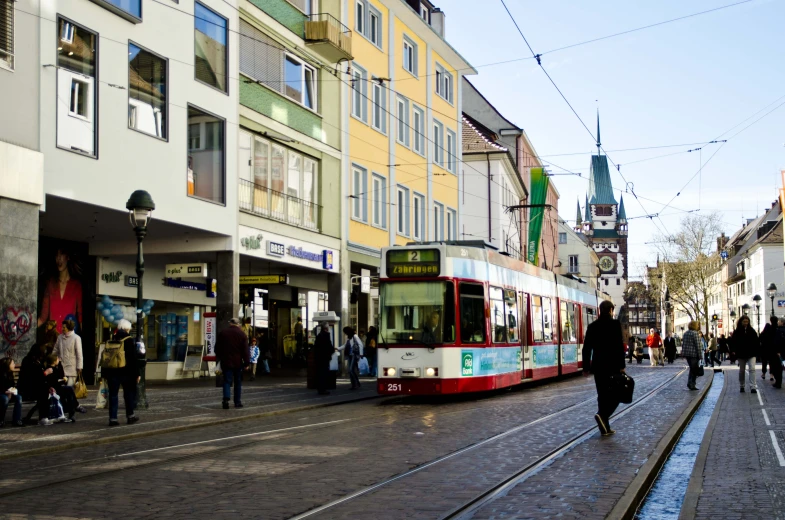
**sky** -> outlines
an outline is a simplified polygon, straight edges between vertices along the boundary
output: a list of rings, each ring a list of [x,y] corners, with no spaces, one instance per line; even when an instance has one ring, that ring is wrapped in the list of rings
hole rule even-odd
[[[542,53],[542,64],[593,134],[599,107],[602,145],[640,199],[623,194],[629,223],[630,278],[641,276],[644,263],[655,264],[657,235],[676,233],[686,210],[705,215],[719,210],[728,235],[740,227],[743,219],[755,217],[774,201],[781,184],[779,170],[785,167],[785,105],[736,135],[739,131],[785,101],[785,30],[785,0],[759,0],[633,33],[552,53],[548,50],[730,4],[740,0],[710,0],[639,2],[615,0],[504,0],[535,53]],[[552,174],[570,172],[584,175],[559,175],[551,178],[560,193],[559,215],[574,224],[577,200],[583,201],[587,190],[590,153],[596,153],[595,142],[533,59],[489,66],[481,65],[532,56],[499,0],[443,0],[436,5],[446,13],[446,38],[479,72],[468,78],[508,120],[523,128]],[[612,183],[619,191],[628,188],[621,175],[611,170]],[[683,145],[657,149],[629,151],[616,150],[669,145]],[[717,139],[729,139],[725,144],[700,144]],[[658,213],[660,218],[633,218]],[[769,108],[739,125],[769,104]],[[663,207],[679,192],[670,207]]]

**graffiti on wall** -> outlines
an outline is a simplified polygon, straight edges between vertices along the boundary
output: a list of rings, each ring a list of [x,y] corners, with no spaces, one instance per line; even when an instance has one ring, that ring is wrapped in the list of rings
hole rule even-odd
[[[0,315],[0,334],[3,338],[0,342],[0,353],[4,352],[6,356],[13,357],[16,345],[21,341],[25,340],[31,329],[33,316],[31,311],[27,308],[23,307],[19,308],[10,306],[3,309]]]

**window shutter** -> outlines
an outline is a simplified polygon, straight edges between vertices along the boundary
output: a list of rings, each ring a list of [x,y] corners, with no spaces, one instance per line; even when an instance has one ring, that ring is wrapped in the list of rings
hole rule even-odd
[[[13,68],[14,60],[14,13],[13,0],[0,0],[0,61],[6,62],[9,66]]]
[[[246,22],[241,19],[240,28],[240,72],[250,77],[261,82],[278,92],[283,93],[283,52],[279,44]]]

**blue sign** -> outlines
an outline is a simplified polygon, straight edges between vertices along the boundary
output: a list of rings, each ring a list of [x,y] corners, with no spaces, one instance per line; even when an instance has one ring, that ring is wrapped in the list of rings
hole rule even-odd
[[[558,365],[557,361],[558,361],[557,357],[558,347],[555,345],[544,345],[542,346],[537,346],[532,348],[532,356],[533,368],[538,368],[554,366]]]
[[[508,348],[493,348],[461,349],[461,376],[485,376],[494,375],[518,371],[522,370],[521,348],[512,347]]]
[[[573,363],[577,363],[578,359],[577,358],[577,345],[562,345],[562,363],[566,364]]]
[[[722,251],[720,255],[722,260],[727,260],[729,256],[729,253],[726,251]]]
[[[324,250],[323,253],[323,268],[327,270],[329,270],[333,269],[333,252],[330,250]]]
[[[283,244],[277,243],[268,240],[268,254],[276,256],[284,256],[286,248]]]

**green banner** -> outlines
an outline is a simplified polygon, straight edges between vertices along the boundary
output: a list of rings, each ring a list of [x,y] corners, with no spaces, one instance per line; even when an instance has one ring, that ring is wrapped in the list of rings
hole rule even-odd
[[[528,234],[528,262],[534,265],[539,265],[539,251],[541,240],[541,235],[545,211],[545,207],[535,207],[530,209],[530,218]],[[531,197],[530,204],[536,206],[545,204],[547,195],[549,178],[543,168],[531,168]]]

